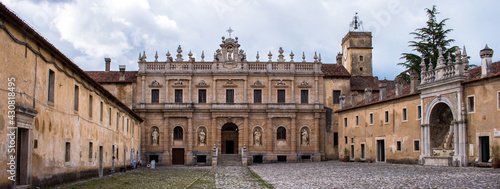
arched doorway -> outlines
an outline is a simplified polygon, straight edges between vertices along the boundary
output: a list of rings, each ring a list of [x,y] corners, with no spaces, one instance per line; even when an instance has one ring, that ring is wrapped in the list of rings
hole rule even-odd
[[[454,142],[453,143],[454,138],[453,133],[453,124],[452,126],[453,115],[452,111],[448,105],[444,103],[437,103],[433,108],[430,115],[429,123],[430,145],[432,152],[431,156],[453,156]]]
[[[223,125],[221,132],[221,137],[222,147],[221,145],[222,150],[221,154],[238,154],[238,126],[233,123],[227,123]]]

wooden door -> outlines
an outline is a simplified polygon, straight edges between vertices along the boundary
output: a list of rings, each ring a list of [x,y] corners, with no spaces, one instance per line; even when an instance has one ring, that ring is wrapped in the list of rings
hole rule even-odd
[[[175,165],[184,165],[184,148],[173,148],[172,151],[172,164]]]

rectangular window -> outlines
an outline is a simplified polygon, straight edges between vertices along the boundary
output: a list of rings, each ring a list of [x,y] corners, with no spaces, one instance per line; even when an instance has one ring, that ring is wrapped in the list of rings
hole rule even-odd
[[[277,99],[278,97],[277,102],[278,103],[285,103],[285,90],[278,90],[277,92],[278,94]]]
[[[198,92],[198,103],[206,103],[206,89],[199,89]]]
[[[359,56],[359,61],[363,61],[364,59],[364,57],[363,56]]]
[[[308,94],[309,90],[301,90],[301,103],[304,104],[308,104],[309,94],[309,92]]]
[[[346,116],[344,119],[344,126],[347,127],[348,123],[347,122],[348,120]]]
[[[48,101],[53,103],[54,102],[54,98],[55,82],[55,72],[49,69],[48,88]]]
[[[234,89],[226,89],[226,103],[231,104],[235,103],[234,102]]]
[[[112,113],[111,108],[109,108],[108,111],[109,111],[108,114],[109,118],[108,119],[109,123],[108,123],[111,127],[112,117],[111,118]]]
[[[338,138],[338,132],[334,132],[334,147],[337,147],[338,145],[338,141],[339,143]]]
[[[100,102],[100,120],[102,123],[103,119],[103,110],[104,106],[103,108],[103,102]]]
[[[262,103],[262,90],[260,89],[255,89],[254,92],[254,103],[260,103],[258,104]]]
[[[71,152],[70,146],[70,142],[66,142],[65,145],[65,162],[69,162],[70,160],[70,150]]]
[[[402,150],[401,144],[401,141],[397,141],[397,149],[395,150],[400,151]]]
[[[414,140],[414,151],[420,151],[420,141],[418,140]]]
[[[422,109],[421,105],[418,105],[417,108],[417,119],[421,119],[422,115]]]
[[[175,92],[175,103],[182,103],[183,99],[183,94],[181,93],[183,93],[182,89],[176,89]]]
[[[93,143],[91,142],[89,142],[89,151],[88,156],[90,162],[92,160],[93,148]]]
[[[369,116],[369,120],[370,118],[369,123],[371,125],[373,125],[374,121],[374,117],[373,113],[370,113]]]
[[[467,97],[468,111],[470,113],[474,113],[475,111],[475,101],[474,96],[469,96]]]
[[[333,90],[333,104],[339,104],[340,102],[340,100],[341,90]]]
[[[403,121],[407,121],[407,108],[403,108],[402,111],[402,119]]]
[[[349,137],[345,136],[345,144],[348,144],[348,138]]]
[[[389,123],[389,111],[385,111],[384,116],[384,121],[385,123]]]
[[[116,131],[118,131],[119,127],[119,112],[117,112],[116,117]]]
[[[361,159],[365,159],[365,144],[361,144]]]
[[[159,89],[152,89],[151,92],[151,103],[159,103]]]
[[[359,116],[356,116],[355,119],[356,126],[359,126]]]
[[[92,118],[93,110],[93,106],[92,108],[93,104],[93,99],[92,95],[89,95],[89,111],[88,109],[89,114],[89,118]]]
[[[74,111],[78,111],[79,107],[79,86],[75,85],[74,94]]]

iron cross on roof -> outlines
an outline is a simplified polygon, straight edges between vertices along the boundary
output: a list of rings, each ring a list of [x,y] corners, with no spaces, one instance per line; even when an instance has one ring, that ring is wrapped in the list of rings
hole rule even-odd
[[[231,29],[231,28],[230,26],[228,30],[226,30],[229,34],[230,39],[231,37],[231,33],[235,31]]]

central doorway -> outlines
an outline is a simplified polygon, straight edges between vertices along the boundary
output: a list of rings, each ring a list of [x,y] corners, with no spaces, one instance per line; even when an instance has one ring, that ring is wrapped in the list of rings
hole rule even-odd
[[[222,154],[238,154],[238,127],[233,123],[227,123],[223,125],[221,133],[222,150]]]

